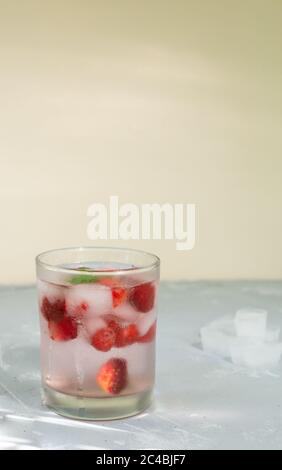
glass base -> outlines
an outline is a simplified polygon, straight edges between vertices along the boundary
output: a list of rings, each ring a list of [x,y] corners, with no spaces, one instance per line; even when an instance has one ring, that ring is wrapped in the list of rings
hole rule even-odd
[[[110,420],[123,418],[133,416],[140,413],[150,406],[152,399],[152,390],[126,396],[103,398],[90,398],[68,395],[54,390],[44,385],[44,404],[57,413],[62,416],[78,420]]]

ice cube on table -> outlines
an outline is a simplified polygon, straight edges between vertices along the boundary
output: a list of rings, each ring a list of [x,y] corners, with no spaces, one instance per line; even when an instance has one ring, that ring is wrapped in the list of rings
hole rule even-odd
[[[201,337],[201,341],[203,349],[206,352],[217,355],[224,358],[230,357],[230,336],[222,332],[212,328],[205,327],[200,330]]]
[[[282,353],[282,343],[268,343],[259,338],[238,337],[231,340],[231,358],[233,363],[239,366],[257,370],[266,370],[271,369],[277,366],[280,360]]]
[[[217,355],[223,358],[230,358],[230,345],[235,333],[234,321],[231,315],[229,315],[220,318],[201,328],[200,333],[202,346],[204,351],[213,354]]]
[[[209,327],[218,330],[227,334],[227,335],[234,336],[235,334],[235,327],[233,315],[225,315],[225,316],[217,318],[207,325],[205,325],[205,327]]]
[[[280,327],[278,326],[270,326],[272,327],[268,327],[266,331],[265,340],[267,342],[277,342],[279,341],[280,333]]]
[[[251,308],[242,308],[236,312],[235,319],[235,324],[236,332],[237,336],[242,337],[264,338],[266,334],[267,315],[267,311],[261,309]]]
[[[112,293],[109,287],[98,284],[83,284],[70,287],[66,289],[66,307],[68,314],[74,316],[79,315],[83,316],[84,315],[98,316],[110,313],[113,307],[112,302]]]

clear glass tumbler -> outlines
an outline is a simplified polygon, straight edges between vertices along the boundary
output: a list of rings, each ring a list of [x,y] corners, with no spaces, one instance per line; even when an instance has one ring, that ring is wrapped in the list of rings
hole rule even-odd
[[[36,260],[41,332],[41,356],[44,403],[58,413],[76,419],[97,420],[113,419],[134,415],[146,409],[151,404],[155,373],[155,347],[157,312],[157,296],[159,280],[160,261],[157,256],[137,250],[100,248],[71,248],[49,251],[38,256]]]

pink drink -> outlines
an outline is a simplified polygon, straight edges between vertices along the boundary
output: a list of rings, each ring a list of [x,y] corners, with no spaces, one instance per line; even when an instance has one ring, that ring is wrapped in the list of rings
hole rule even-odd
[[[155,346],[157,314],[156,310],[158,282],[158,275],[156,271],[143,272],[135,266],[116,262],[99,263],[85,262],[60,265],[64,272],[56,271],[52,274],[38,276],[38,286],[41,332],[41,345],[42,379],[47,404],[60,413],[77,418],[92,419],[107,419],[133,414],[140,411],[149,405],[155,377]]]

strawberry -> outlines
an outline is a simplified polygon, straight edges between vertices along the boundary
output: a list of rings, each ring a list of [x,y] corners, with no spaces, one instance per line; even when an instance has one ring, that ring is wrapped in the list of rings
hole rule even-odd
[[[80,304],[74,305],[69,304],[71,303],[66,303],[66,308],[68,316],[76,317],[78,320],[82,318],[83,318],[83,316],[87,314],[89,309],[89,304],[86,302],[81,302]]]
[[[114,346],[116,337],[116,333],[115,333],[114,329],[113,329],[109,327],[105,327],[107,328],[102,328],[97,331],[96,332],[92,338],[91,343],[93,347],[100,351],[104,352],[108,351]]]
[[[110,394],[115,395],[119,394],[127,385],[127,364],[125,360],[121,358],[112,358],[104,364],[101,367],[96,376],[96,380],[101,389]]]
[[[113,304],[113,306],[114,308],[120,305],[126,301],[127,297],[127,290],[123,288],[114,287],[116,288],[112,288]]]
[[[139,336],[139,333],[137,328],[135,324],[129,324],[128,326],[121,328],[120,328],[116,331],[115,346],[118,347],[123,347],[128,346],[136,342]]]
[[[116,335],[117,331],[121,328],[121,325],[118,318],[113,316],[109,316],[109,317],[106,321],[108,327],[112,329],[115,333]]]
[[[117,278],[111,277],[108,277],[100,279],[99,283],[108,287],[114,287],[118,286],[119,282]]]
[[[86,313],[89,307],[87,303],[86,302],[82,302],[79,307],[79,311],[80,311],[82,315],[85,311]]]
[[[155,322],[150,328],[148,331],[145,335],[138,338],[138,342],[141,343],[148,343],[154,340],[154,339],[156,335],[156,329],[157,323]]]
[[[78,333],[77,329],[77,325],[75,321],[71,318],[70,317],[66,317],[61,320],[62,321],[57,322],[50,320],[48,325],[49,327],[49,331],[51,339],[55,341],[60,342],[72,340],[76,338]]]
[[[113,306],[114,308],[125,302],[127,298],[127,291],[125,288],[119,287],[119,280],[114,278],[107,278],[100,280],[101,284],[111,288],[112,292]]]
[[[132,323],[130,324],[123,322],[118,318],[112,315],[108,315],[106,320],[107,326],[112,329],[115,333],[115,340],[114,347],[123,347],[128,346],[134,343],[138,340],[139,334],[138,329],[136,325]]]
[[[146,283],[135,286],[130,290],[129,300],[132,306],[139,312],[146,313],[150,311],[154,307],[155,299],[155,285],[152,283]]]
[[[60,322],[63,319],[66,312],[66,307],[65,300],[59,299],[55,300],[54,302],[50,302],[50,300],[46,297],[44,297],[42,301],[41,307],[41,311],[45,319],[48,321]]]

